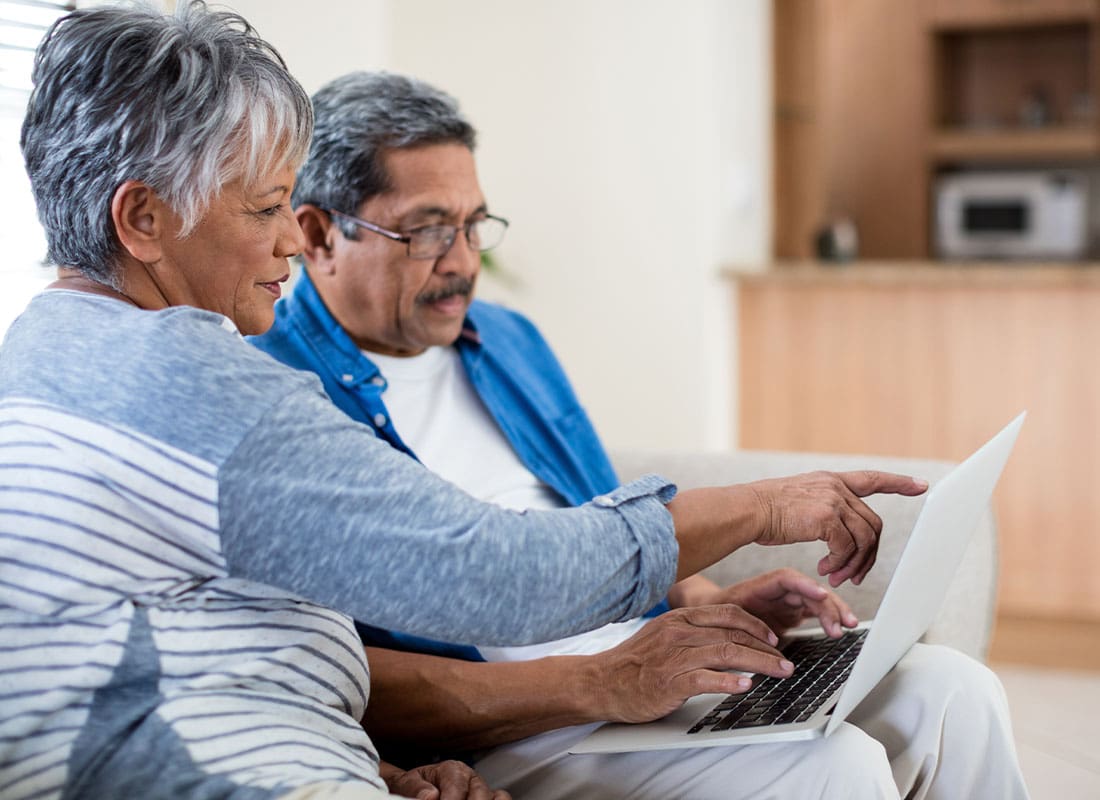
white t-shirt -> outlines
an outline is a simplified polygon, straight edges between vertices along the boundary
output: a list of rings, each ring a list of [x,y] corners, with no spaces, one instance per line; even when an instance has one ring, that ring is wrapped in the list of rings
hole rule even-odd
[[[549,509],[564,506],[562,498],[524,466],[469,381],[456,347],[431,347],[417,357],[394,357],[365,352],[378,366],[388,384],[383,397],[394,426],[405,443],[429,469],[478,498],[511,509]],[[521,661],[550,655],[589,654],[611,648],[632,635],[645,623],[643,619],[607,625],[590,632],[543,644],[509,648],[478,647],[483,657],[490,661]]]

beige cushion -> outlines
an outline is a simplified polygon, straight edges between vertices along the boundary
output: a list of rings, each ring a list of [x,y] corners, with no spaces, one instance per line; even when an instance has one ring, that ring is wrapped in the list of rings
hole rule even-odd
[[[623,482],[653,471],[675,482],[681,489],[743,482],[821,469],[848,470],[869,468],[904,473],[935,481],[952,467],[948,462],[887,457],[750,451],[719,453],[660,452],[623,451],[611,454]],[[995,523],[991,510],[981,520],[937,617],[923,640],[948,645],[980,659],[986,656],[991,635],[996,594],[997,544]],[[879,495],[868,499],[868,503],[885,522],[877,563],[860,587],[844,584],[839,591],[862,620],[872,618],[923,502],[920,498]],[[825,551],[819,542],[780,547],[746,546],[707,570],[706,575],[724,584],[782,566],[792,566],[810,575],[816,575],[816,564]]]

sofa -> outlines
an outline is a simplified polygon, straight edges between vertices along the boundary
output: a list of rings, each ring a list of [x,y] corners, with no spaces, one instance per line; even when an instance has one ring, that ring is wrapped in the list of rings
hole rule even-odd
[[[618,451],[611,456],[623,482],[647,473],[658,473],[684,489],[702,486],[738,483],[822,469],[836,471],[876,469],[923,477],[933,484],[953,466],[949,462],[893,457],[751,451],[715,453],[639,451]],[[997,567],[997,529],[991,509],[982,517],[937,616],[922,641],[951,646],[983,661],[987,655],[994,620]],[[876,495],[866,500],[885,522],[877,562],[860,587],[845,583],[838,591],[861,619],[872,619],[924,500],[890,495]],[[723,585],[782,566],[791,566],[815,576],[817,562],[825,552],[822,542],[777,547],[749,546],[737,551],[704,572]]]

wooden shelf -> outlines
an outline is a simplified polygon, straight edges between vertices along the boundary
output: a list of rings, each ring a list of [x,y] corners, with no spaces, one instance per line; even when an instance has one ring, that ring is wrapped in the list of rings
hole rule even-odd
[[[1100,132],[1092,128],[1067,128],[1036,130],[999,130],[983,131],[943,130],[933,135],[931,153],[936,160],[977,161],[1025,161],[1093,158],[1100,155]]]
[[[1021,26],[1036,27],[1078,23],[1092,23],[1096,17],[1096,8],[1094,0],[1014,0],[1010,3],[1003,0],[936,0],[931,7],[929,21],[933,28],[940,31],[1020,27]]]

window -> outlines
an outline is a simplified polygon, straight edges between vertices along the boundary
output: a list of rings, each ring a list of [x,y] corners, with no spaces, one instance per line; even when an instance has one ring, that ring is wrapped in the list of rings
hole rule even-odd
[[[48,28],[57,18],[75,7],[74,2],[52,2],[48,0],[0,0],[0,244],[0,336],[29,299],[53,278],[53,270],[42,265],[46,249],[44,236],[38,223],[29,184],[19,148],[19,134],[31,87],[30,79],[34,50]]]

